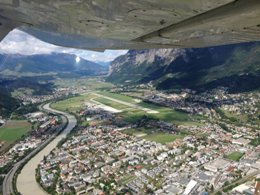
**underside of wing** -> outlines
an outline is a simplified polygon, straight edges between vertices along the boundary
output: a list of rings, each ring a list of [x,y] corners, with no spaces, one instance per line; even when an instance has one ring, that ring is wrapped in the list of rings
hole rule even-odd
[[[260,40],[260,0],[185,0],[181,1],[177,0],[166,0],[162,1],[148,0],[92,0],[88,1],[78,0],[48,0],[44,1],[38,0],[2,0],[0,3],[0,16],[4,25],[1,26],[0,38],[3,38],[7,32],[16,27],[44,41],[52,43],[61,46],[95,50],[114,49],[163,48],[167,48],[202,47]]]

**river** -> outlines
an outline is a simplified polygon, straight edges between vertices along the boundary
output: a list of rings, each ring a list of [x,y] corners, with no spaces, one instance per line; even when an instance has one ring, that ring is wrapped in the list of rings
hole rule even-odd
[[[68,120],[68,124],[66,128],[56,137],[45,147],[37,154],[31,159],[30,159],[22,169],[20,174],[18,175],[17,182],[17,186],[18,192],[19,192],[23,195],[33,195],[31,194],[40,195],[45,195],[47,194],[40,186],[37,182],[35,176],[35,170],[42,159],[46,156],[56,147],[59,142],[69,134],[72,129],[76,126],[77,122],[76,118],[73,115],[50,108],[50,104],[47,104],[43,106],[44,109],[49,111],[50,112],[57,113],[66,116]]]

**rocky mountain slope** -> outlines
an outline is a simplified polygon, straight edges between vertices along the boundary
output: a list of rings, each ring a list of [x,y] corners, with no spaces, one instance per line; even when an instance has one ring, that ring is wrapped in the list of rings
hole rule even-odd
[[[187,88],[199,90],[210,89],[220,86],[228,87],[232,91],[243,90],[243,91],[256,89],[260,87],[260,43],[256,42],[257,43],[249,43],[230,45],[206,48],[188,49],[163,49],[131,50],[126,54],[117,58],[111,63],[109,73],[107,80],[114,83],[146,83],[151,82],[159,89],[164,89]]]

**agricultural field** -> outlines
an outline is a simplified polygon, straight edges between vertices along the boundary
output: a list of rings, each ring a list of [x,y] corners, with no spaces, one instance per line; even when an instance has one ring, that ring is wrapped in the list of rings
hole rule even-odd
[[[250,144],[254,146],[256,146],[260,145],[260,138],[258,135],[258,137],[252,140],[251,140]]]
[[[128,129],[123,131],[123,133],[124,133],[145,139],[150,141],[154,141],[158,143],[165,144],[175,141],[177,139],[182,139],[190,133],[186,132],[181,132],[176,134],[172,134],[164,132],[159,131],[154,129],[147,128],[141,127],[143,128]]]
[[[114,85],[110,83],[104,82],[103,82],[101,78],[84,78],[80,79],[56,79],[55,82],[55,86],[60,87],[76,87],[80,86],[85,87],[85,88],[90,90],[103,89],[108,89],[114,87]]]
[[[159,112],[155,114],[151,113],[147,113],[144,111],[137,109],[133,109],[129,110],[119,113],[120,116],[127,122],[135,122],[141,119],[146,116],[152,118],[161,120],[179,125],[199,125],[201,124],[195,121],[194,120],[193,116],[189,116],[187,113],[179,111],[174,110],[169,108],[158,106],[156,106],[157,108],[155,109],[151,108],[155,106],[155,105],[150,104],[152,105],[146,103],[146,105],[144,106],[142,105],[143,107],[152,109],[153,110],[157,111]]]
[[[256,117],[251,116],[246,114],[240,113],[242,114],[235,114],[231,112],[227,111],[223,109],[215,109],[222,118],[223,119],[233,123],[239,126],[240,125],[256,124],[256,125],[260,124],[260,120]]]
[[[155,118],[169,122],[178,122],[176,121],[182,122],[189,121],[191,119],[187,113],[179,111],[174,110],[166,107],[154,105],[155,104],[142,102],[138,104],[144,107],[152,109],[158,111],[158,114],[155,115]]]
[[[167,144],[167,143],[175,141],[177,139],[183,139],[184,137],[184,135],[177,134],[175,135],[176,134],[162,133],[153,133],[155,134],[150,134],[143,137],[143,138],[147,140],[152,141],[163,144]]]
[[[82,95],[70,98],[56,102],[52,104],[51,105],[52,108],[63,111],[68,111],[76,113],[76,112],[81,110],[81,109],[85,104],[85,103],[90,101],[92,97],[93,98],[97,96],[95,96],[90,94],[84,94],[86,95]]]
[[[244,153],[239,152],[235,151],[237,152],[233,152],[225,157],[227,158],[227,159],[235,161],[239,161],[242,157],[244,154]]]
[[[248,116],[245,114],[243,114],[237,115],[227,111],[222,110],[224,111],[222,112],[224,112],[226,117],[234,121],[238,121],[244,123],[246,123],[248,120]]]
[[[30,123],[25,120],[9,120],[11,121],[7,121],[7,122],[4,126],[0,127],[0,141],[4,143],[3,147],[1,147],[0,151],[4,150],[6,148],[24,135],[31,130],[32,127]]]

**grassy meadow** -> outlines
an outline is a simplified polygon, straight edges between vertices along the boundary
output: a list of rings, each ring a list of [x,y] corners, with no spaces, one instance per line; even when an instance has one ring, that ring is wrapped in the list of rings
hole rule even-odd
[[[57,102],[52,104],[52,107],[59,110],[65,111],[67,110],[72,112],[76,112],[83,108],[86,102],[90,102],[91,103],[96,102],[123,111],[117,114],[124,121],[133,123],[141,119],[145,116],[152,118],[161,120],[179,125],[181,124],[188,125],[199,125],[196,121],[196,116],[191,116],[184,112],[175,110],[170,108],[156,105],[152,103],[143,102],[139,102],[135,99],[131,97],[124,95],[103,91],[93,91],[93,93],[89,92],[89,93]],[[119,102],[114,101],[111,99],[107,99],[106,97],[111,98],[135,105],[150,109],[158,113],[148,113],[138,108],[129,106]],[[100,97],[94,94],[97,93],[103,95],[104,97]]]
[[[0,127],[0,141],[4,143],[3,147],[0,149],[2,150],[4,149],[19,139],[24,135],[31,130],[31,124],[25,120],[8,120],[4,126]]]
[[[233,152],[225,157],[227,158],[227,159],[235,161],[239,161],[242,157],[242,156],[245,154],[240,152],[234,151],[236,152]]]
[[[186,132],[181,132],[176,134],[172,134],[164,132],[159,132],[159,131],[155,129],[147,128],[142,127],[142,128],[127,129],[122,132],[125,133],[129,135],[133,135],[147,140],[152,141],[163,144],[167,144],[167,143],[175,141],[177,139],[182,139],[190,133]]]

